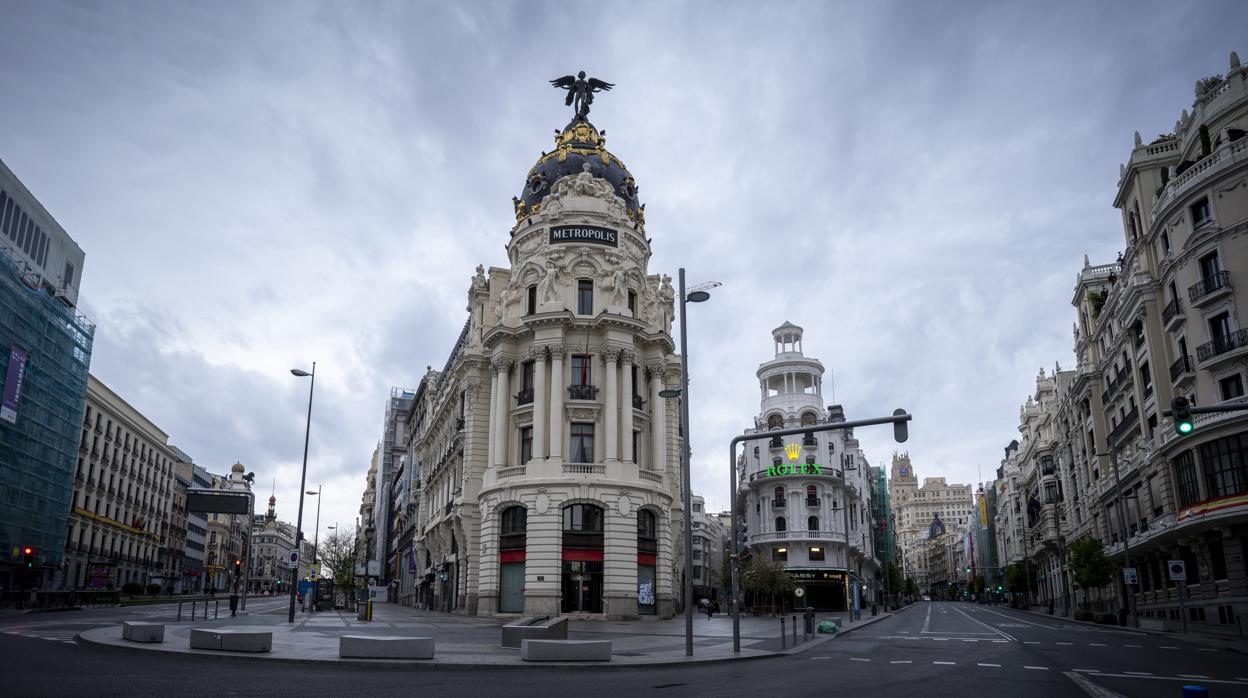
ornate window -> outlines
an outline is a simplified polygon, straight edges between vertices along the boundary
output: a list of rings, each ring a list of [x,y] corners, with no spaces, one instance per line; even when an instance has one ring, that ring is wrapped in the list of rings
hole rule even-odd
[[[501,535],[505,536],[525,534],[527,529],[527,509],[523,506],[509,506],[502,513],[501,518]]]
[[[602,534],[603,530],[603,511],[600,507],[590,504],[576,503],[563,508],[563,530],[567,532],[588,533]]]
[[[579,279],[577,283],[577,314],[584,315],[593,315],[593,289],[594,285],[592,279]]]
[[[657,520],[655,514],[649,510],[643,509],[638,511],[638,525],[637,538],[645,540],[653,540],[657,539]]]
[[[801,416],[801,426],[810,426],[816,424],[817,416],[814,412],[804,412]]]
[[[819,531],[819,520],[817,516],[809,516],[807,523],[807,529],[811,531]]]
[[[571,440],[570,463],[594,463],[594,423],[571,423]]]
[[[768,417],[767,425],[769,430],[776,429],[782,429],[784,426],[784,418],[779,414],[773,414]]]
[[[787,523],[785,517],[777,517],[775,520],[775,531],[782,532],[787,530]]]

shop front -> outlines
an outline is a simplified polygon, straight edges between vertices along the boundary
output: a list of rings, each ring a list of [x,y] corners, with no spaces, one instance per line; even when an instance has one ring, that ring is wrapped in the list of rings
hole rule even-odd
[[[798,605],[812,608],[818,611],[847,611],[849,600],[849,593],[845,571],[828,569],[790,569],[785,571],[803,593],[797,600]]]

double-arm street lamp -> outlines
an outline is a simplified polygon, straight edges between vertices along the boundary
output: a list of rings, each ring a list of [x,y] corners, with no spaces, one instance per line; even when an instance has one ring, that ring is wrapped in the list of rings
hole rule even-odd
[[[315,377],[316,362],[313,362],[311,373],[300,369],[290,369],[293,375],[299,377],[311,377],[305,434],[305,444],[301,474],[300,491],[295,543],[295,551],[300,553],[302,534],[301,526],[304,503],[304,493],[306,485],[306,475],[307,459],[310,431],[310,423]],[[298,564],[291,569],[291,585],[288,618],[288,622],[294,623],[296,598],[298,583]]]
[[[710,299],[707,289],[719,286],[718,281],[705,284],[687,293],[685,287],[685,268],[680,268],[678,274],[678,288],[680,300],[681,389],[659,391],[662,398],[680,398],[682,437],[681,462],[682,474],[682,495],[684,542],[684,582],[682,591],[685,621],[685,644],[686,656],[693,656],[693,589],[692,566],[690,444],[689,408],[688,385],[688,363],[686,309],[687,303],[700,303]]]

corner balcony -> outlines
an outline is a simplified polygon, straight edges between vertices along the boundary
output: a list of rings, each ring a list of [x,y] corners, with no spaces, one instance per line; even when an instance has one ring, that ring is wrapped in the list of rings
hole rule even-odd
[[[572,385],[568,387],[569,397],[572,400],[595,400],[598,390],[594,385]]]
[[[1229,279],[1229,272],[1221,271],[1204,278],[1188,288],[1189,300],[1194,307],[1198,307],[1230,293],[1232,286]]]
[[[1248,349],[1248,330],[1240,330],[1217,338],[1197,348],[1197,358],[1202,368],[1245,353],[1245,349]]]
[[[1139,423],[1139,410],[1137,408],[1130,411],[1120,423],[1111,430],[1108,440],[1111,445],[1111,447],[1119,443],[1122,438],[1128,434],[1133,432],[1133,428]]]

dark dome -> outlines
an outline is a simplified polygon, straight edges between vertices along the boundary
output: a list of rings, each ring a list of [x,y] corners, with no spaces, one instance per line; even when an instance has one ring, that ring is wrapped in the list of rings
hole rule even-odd
[[[582,173],[584,164],[589,163],[591,174],[610,183],[616,195],[624,200],[629,217],[640,225],[644,225],[644,208],[639,204],[635,180],[621,161],[605,149],[605,137],[587,120],[573,120],[556,137],[556,149],[543,155],[528,173],[521,197],[514,199],[517,220],[540,211],[541,200],[549,194],[554,183],[562,177]]]

